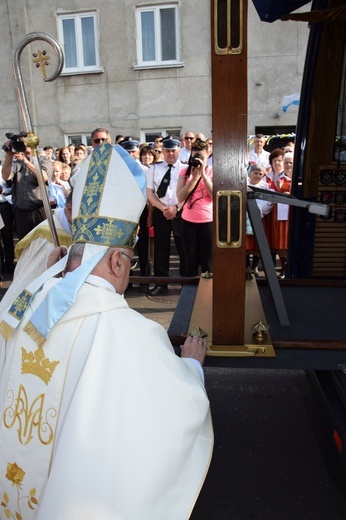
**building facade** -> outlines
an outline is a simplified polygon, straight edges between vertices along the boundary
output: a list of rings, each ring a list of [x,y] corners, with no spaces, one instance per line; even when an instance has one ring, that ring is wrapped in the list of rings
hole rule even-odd
[[[143,143],[159,132],[179,134],[190,130],[210,136],[211,132],[210,0],[183,0],[171,1],[147,0],[25,0],[7,0],[0,3],[1,74],[0,79],[0,125],[4,141],[6,132],[23,130],[12,73],[12,50],[22,36],[31,32],[43,32],[54,36],[62,44],[65,56],[65,65],[61,76],[53,82],[44,83],[40,67],[33,63],[33,53],[45,51],[47,76],[51,75],[57,60],[51,47],[43,42],[34,42],[24,49],[21,58],[21,68],[30,114],[35,131],[40,138],[40,146],[61,146],[71,141],[87,143],[92,130],[97,127],[108,128],[113,138],[118,134],[137,136]],[[285,113],[282,106],[283,98],[300,92],[308,30],[307,24],[288,22],[262,23],[249,0],[248,33],[248,133],[253,134],[257,126],[290,127],[295,125],[299,107],[292,104]]]

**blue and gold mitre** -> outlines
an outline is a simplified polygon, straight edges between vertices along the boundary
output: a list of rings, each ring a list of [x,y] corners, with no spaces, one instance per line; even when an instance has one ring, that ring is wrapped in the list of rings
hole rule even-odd
[[[133,248],[135,244],[139,219],[146,203],[146,179],[144,171],[138,163],[119,145],[113,146],[106,142],[102,142],[92,153],[79,172],[73,194],[72,213],[72,225],[73,243],[79,242],[110,247],[126,247]]]

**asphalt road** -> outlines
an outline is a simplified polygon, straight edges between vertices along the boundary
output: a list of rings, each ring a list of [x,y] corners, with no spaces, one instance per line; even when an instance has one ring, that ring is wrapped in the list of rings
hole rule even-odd
[[[346,520],[346,480],[334,447],[325,427],[303,371],[275,370],[257,370],[205,368],[206,386],[211,404],[215,434],[215,442],[213,458],[206,480],[190,520]]]

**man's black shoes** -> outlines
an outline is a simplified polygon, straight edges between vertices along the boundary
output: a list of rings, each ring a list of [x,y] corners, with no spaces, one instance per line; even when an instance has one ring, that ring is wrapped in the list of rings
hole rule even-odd
[[[155,297],[160,295],[164,295],[168,293],[168,287],[163,285],[155,285],[154,288],[148,291],[148,294]]]

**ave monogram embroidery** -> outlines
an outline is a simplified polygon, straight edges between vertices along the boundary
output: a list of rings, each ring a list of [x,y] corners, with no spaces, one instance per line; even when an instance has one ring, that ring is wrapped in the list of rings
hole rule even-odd
[[[57,416],[57,410],[52,407],[45,411],[44,408],[45,398],[45,394],[40,394],[30,404],[24,386],[20,383],[17,397],[10,389],[7,394],[12,403],[4,410],[3,421],[6,428],[10,429],[15,426],[17,427],[18,437],[20,443],[25,445],[30,443],[36,433],[38,440],[44,445],[48,445],[52,442],[54,435],[53,427],[51,424]]]

